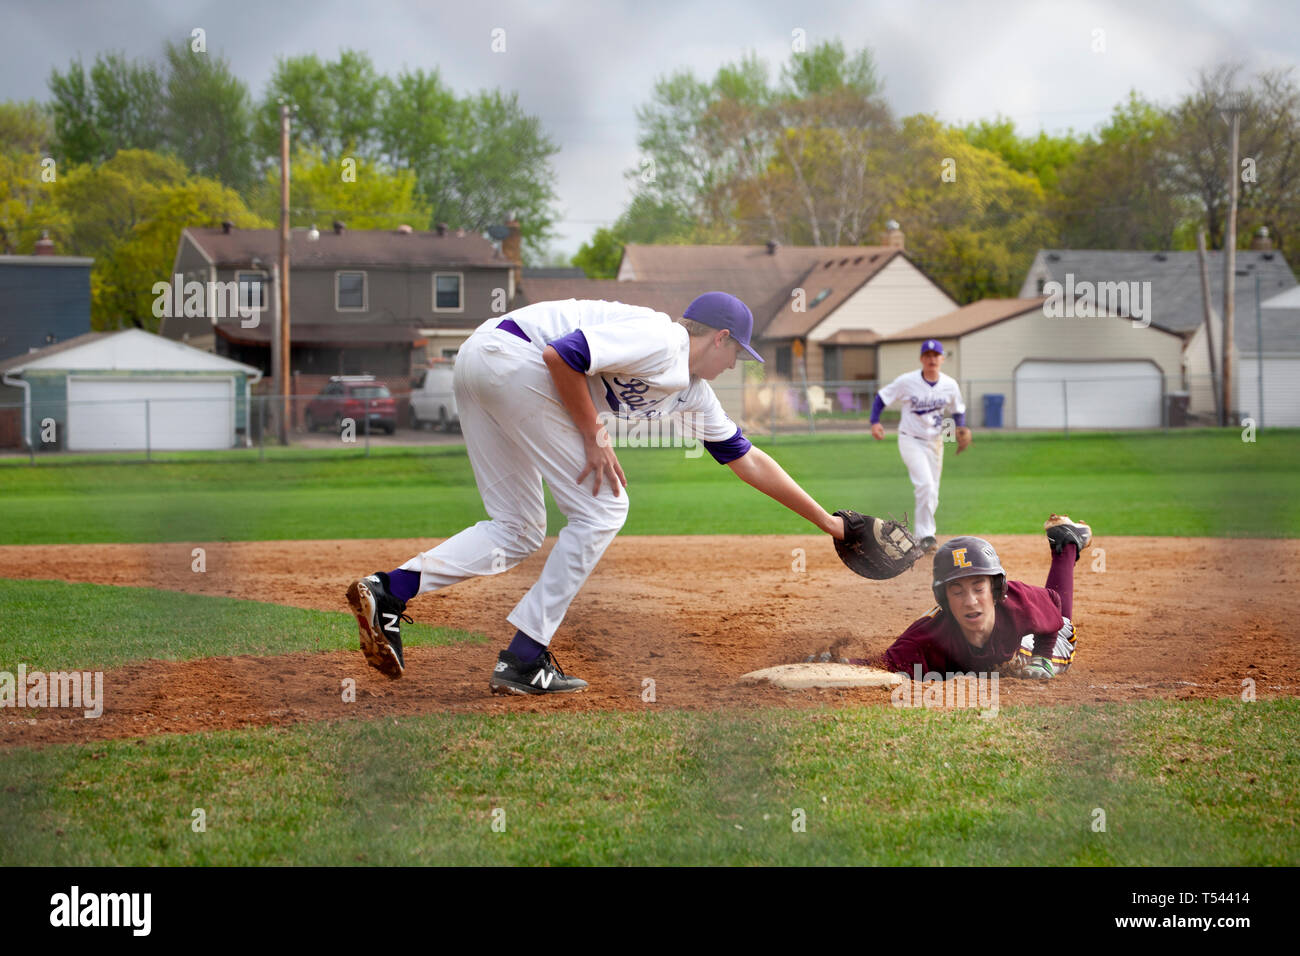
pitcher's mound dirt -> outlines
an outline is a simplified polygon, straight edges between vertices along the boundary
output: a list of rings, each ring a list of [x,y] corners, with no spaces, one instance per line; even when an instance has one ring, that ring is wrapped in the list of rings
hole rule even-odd
[[[359,651],[134,663],[105,673],[104,716],[90,720],[58,710],[0,710],[0,745],[25,745],[319,720],[421,713],[689,709],[773,706],[889,706],[885,688],[786,690],[739,681],[748,671],[795,662],[833,646],[836,657],[871,658],[932,604],[928,560],[891,582],[868,581],[842,568],[827,538],[816,536],[648,536],[617,538],[575,602],[551,646],[564,668],[592,684],[584,693],[542,697],[492,697],[486,682],[497,651],[514,633],[504,617],[537,577],[549,546],[509,573],[476,579],[415,599],[407,609],[417,621],[485,633],[490,643],[407,650],[407,675],[393,682],[367,667]],[[1260,698],[1300,694],[1300,600],[1300,541],[1113,537],[1098,529],[1098,549],[1076,565],[1075,616],[1079,632],[1078,659],[1067,675],[1049,682],[1002,681],[1000,705],[1081,703],[1149,698],[1239,697],[1247,686]],[[0,578],[57,579],[197,592],[345,612],[344,589],[357,575],[395,567],[434,542],[423,540],[206,543],[206,573],[191,571],[193,544],[0,547]],[[991,537],[1011,577],[1042,585],[1050,559],[1045,538],[1037,535]],[[343,679],[356,679],[356,702],[343,701]]]

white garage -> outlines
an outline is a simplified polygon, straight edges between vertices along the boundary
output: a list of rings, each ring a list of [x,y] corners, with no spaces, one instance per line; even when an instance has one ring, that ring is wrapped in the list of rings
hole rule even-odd
[[[1116,361],[1059,361],[1025,360],[1015,370],[1016,427],[1054,429],[1067,428],[1160,428],[1163,423],[1163,375],[1154,362],[1138,360]]]
[[[25,390],[24,443],[43,451],[118,451],[228,449],[245,443],[249,436],[250,385],[262,377],[260,370],[138,329],[113,332],[91,333],[9,360],[0,366],[5,384]]]
[[[67,382],[66,448],[75,451],[155,449],[159,450],[230,448],[234,441],[236,404],[235,384],[232,378],[192,378],[188,379],[87,377],[69,376]]]

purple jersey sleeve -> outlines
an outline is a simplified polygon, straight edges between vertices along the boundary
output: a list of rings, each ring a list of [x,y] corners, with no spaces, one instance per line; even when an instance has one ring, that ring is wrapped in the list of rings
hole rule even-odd
[[[589,345],[582,329],[577,329],[549,343],[566,363],[575,370],[585,374],[591,366],[591,357]]]
[[[954,420],[957,427],[965,427],[965,412],[957,412],[954,416]]]
[[[885,405],[878,392],[873,400],[870,423],[875,424],[879,423],[880,417]]]
[[[735,433],[731,438],[721,441],[704,441],[703,445],[719,464],[727,464],[744,456],[752,446],[751,442],[743,435],[742,430],[738,427]]]

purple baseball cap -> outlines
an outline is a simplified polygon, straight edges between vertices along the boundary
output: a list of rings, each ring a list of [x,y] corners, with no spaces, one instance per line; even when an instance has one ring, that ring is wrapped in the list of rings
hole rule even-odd
[[[932,351],[941,355],[944,354],[944,349],[940,341],[933,339],[926,339],[921,346],[921,355],[928,351]]]
[[[763,359],[749,344],[752,333],[753,320],[751,311],[739,298],[724,292],[715,291],[702,294],[694,299],[683,313],[684,317],[716,329],[725,329],[751,357],[761,363]]]

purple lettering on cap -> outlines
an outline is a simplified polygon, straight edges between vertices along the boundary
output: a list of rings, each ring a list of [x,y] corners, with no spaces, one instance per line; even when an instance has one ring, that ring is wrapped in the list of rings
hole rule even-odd
[[[683,313],[684,317],[716,329],[725,329],[753,359],[761,363],[763,359],[750,345],[753,323],[752,313],[742,300],[728,293],[715,291],[702,294],[694,299]]]

